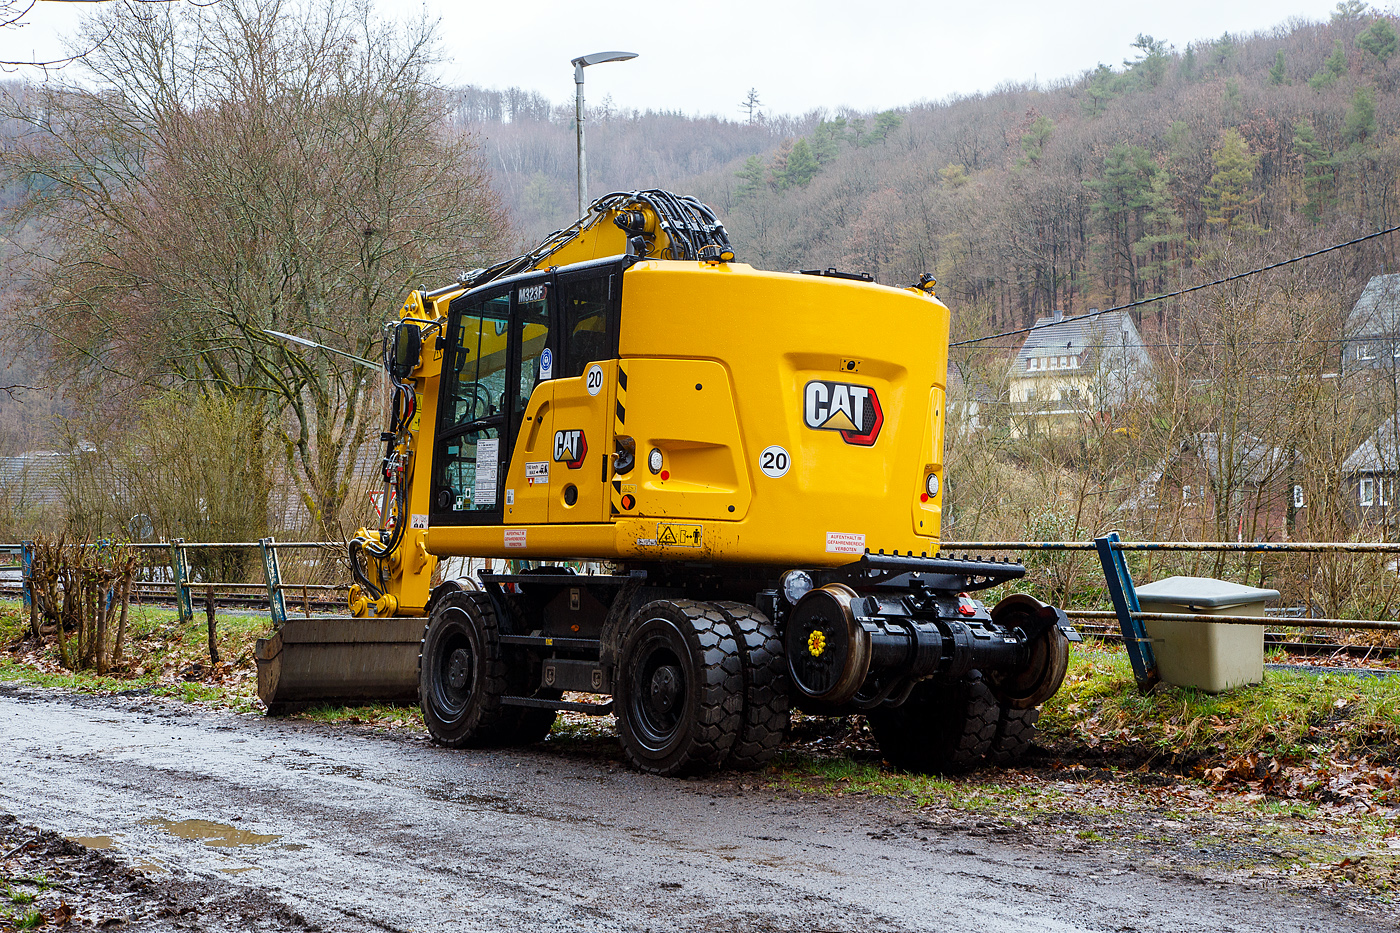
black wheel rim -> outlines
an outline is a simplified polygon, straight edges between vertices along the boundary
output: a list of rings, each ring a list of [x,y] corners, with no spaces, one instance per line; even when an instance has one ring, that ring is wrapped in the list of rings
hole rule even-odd
[[[684,640],[671,623],[663,619],[652,619],[644,626],[628,666],[629,684],[627,711],[632,730],[642,746],[653,751],[664,751],[684,729],[688,712],[690,679]]]
[[[444,719],[454,719],[464,713],[470,701],[477,680],[475,655],[472,643],[463,626],[459,623],[445,627],[436,644],[433,658],[437,676],[433,677],[432,696],[437,710]]]

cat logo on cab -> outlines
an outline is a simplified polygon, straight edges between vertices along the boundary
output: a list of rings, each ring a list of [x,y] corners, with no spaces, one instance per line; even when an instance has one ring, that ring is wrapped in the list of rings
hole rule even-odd
[[[846,443],[859,446],[874,446],[885,418],[875,390],[869,386],[825,381],[811,381],[806,384],[804,391],[804,420],[807,427],[818,430],[831,430],[839,432]]]
[[[555,432],[553,461],[565,463],[569,469],[577,469],[581,468],[588,449],[585,433],[581,430],[566,430]]]

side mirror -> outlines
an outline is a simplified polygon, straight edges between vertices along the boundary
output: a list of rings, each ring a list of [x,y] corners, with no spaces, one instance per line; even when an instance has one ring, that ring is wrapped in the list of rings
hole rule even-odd
[[[398,380],[406,379],[418,365],[422,348],[422,332],[415,323],[408,321],[401,321],[394,327],[390,374]]]

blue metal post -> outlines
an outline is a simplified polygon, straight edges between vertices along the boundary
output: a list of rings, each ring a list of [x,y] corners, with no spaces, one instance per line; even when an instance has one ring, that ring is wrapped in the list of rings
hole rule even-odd
[[[27,614],[31,610],[34,598],[33,589],[33,573],[34,541],[22,541],[20,550],[21,562],[22,592],[23,604]]]
[[[178,613],[181,623],[188,624],[194,619],[190,592],[188,567],[182,538],[170,540],[171,567]]]
[[[287,618],[285,601],[280,574],[280,564],[274,538],[267,537],[259,540],[267,584],[270,613],[274,626],[279,627],[285,623]]]
[[[1122,552],[1112,547],[1121,540],[1116,532],[1110,532],[1107,536],[1096,538],[1094,543],[1100,558],[1110,596],[1119,621],[1122,639],[1130,660],[1139,689],[1147,693],[1159,680],[1155,652],[1142,620],[1130,615],[1141,611],[1134,584]]]

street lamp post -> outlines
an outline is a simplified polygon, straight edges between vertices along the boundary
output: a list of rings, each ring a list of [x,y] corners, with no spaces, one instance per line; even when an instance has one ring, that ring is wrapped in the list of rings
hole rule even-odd
[[[576,124],[577,128],[578,176],[577,188],[578,196],[578,217],[584,217],[588,208],[584,120],[584,67],[594,64],[617,61],[624,61],[638,57],[637,53],[614,51],[588,54],[571,60],[575,68],[576,98]]]

